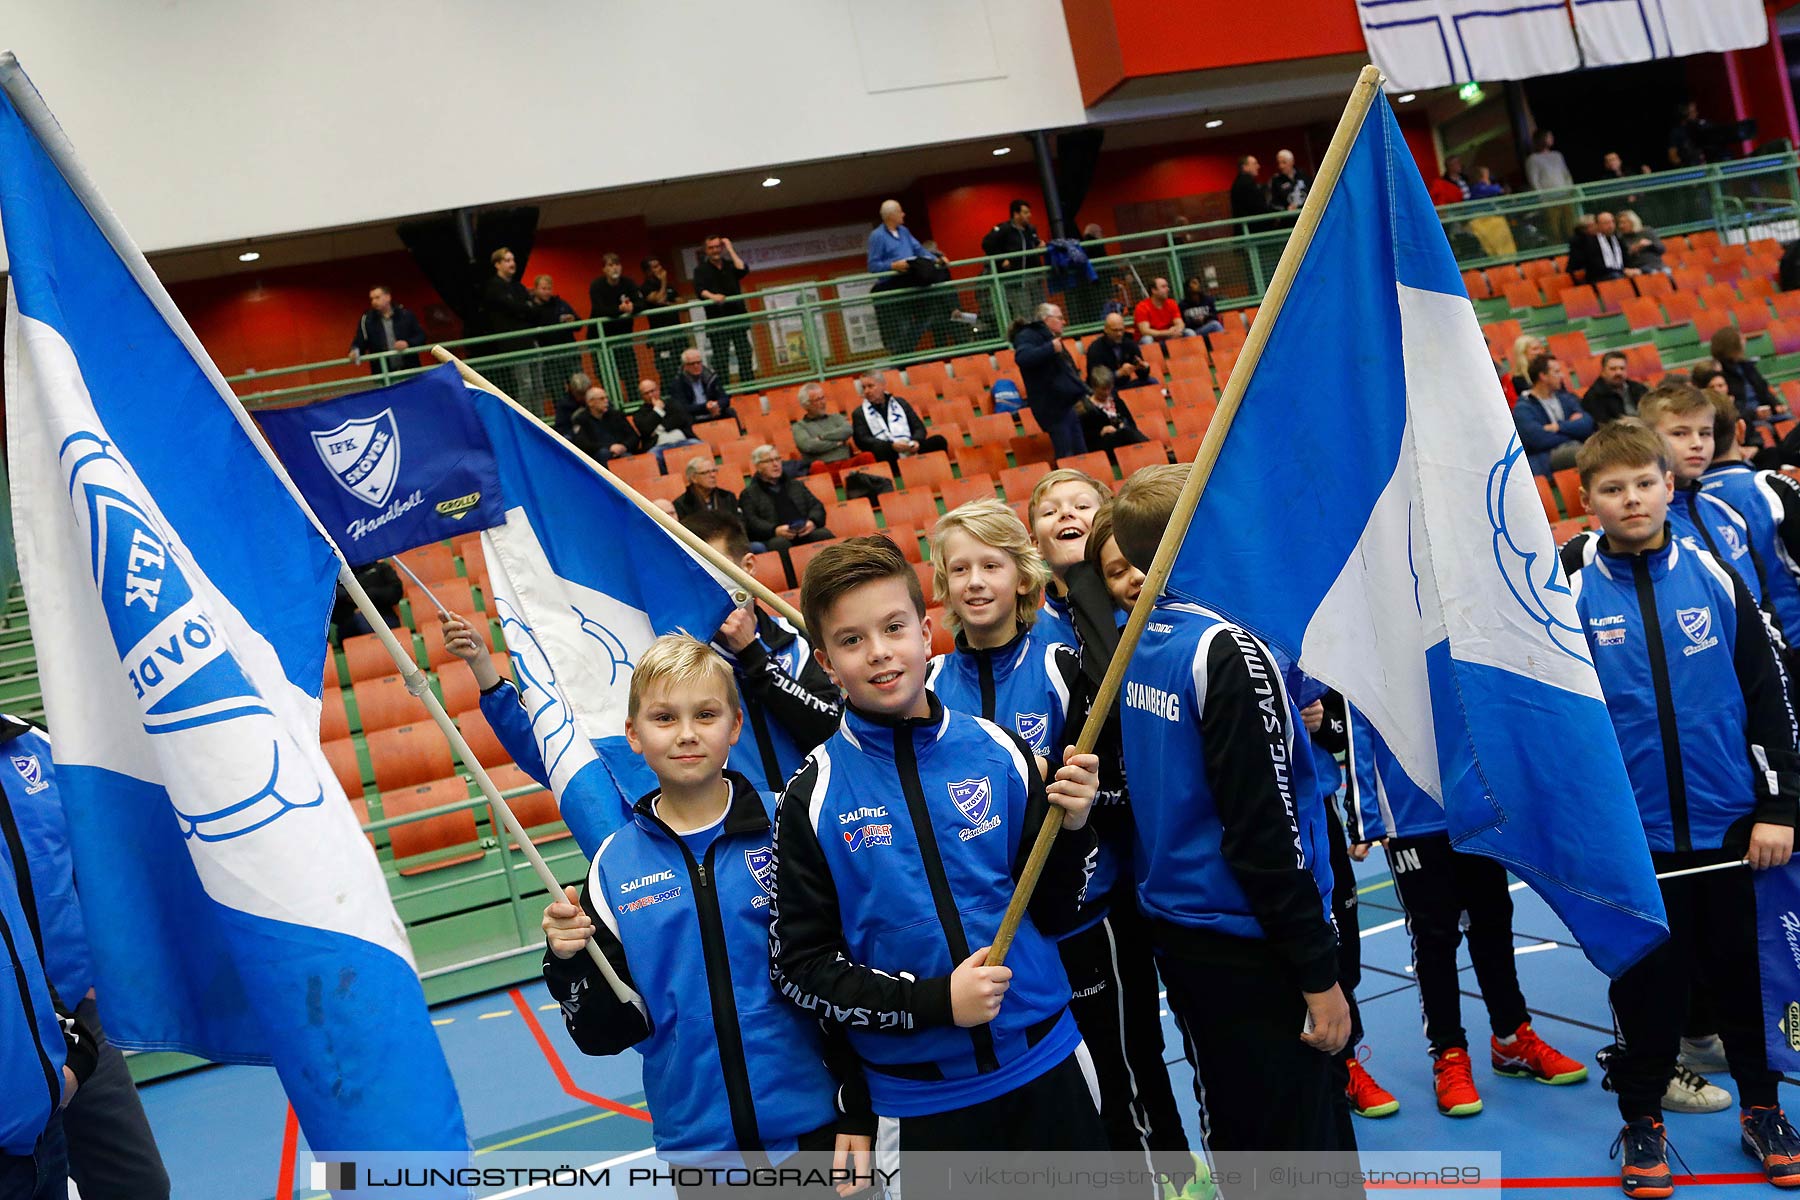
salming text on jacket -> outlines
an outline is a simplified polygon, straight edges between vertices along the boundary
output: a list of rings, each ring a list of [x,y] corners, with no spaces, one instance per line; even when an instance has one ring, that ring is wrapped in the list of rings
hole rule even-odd
[[[1007,959],[1012,983],[995,1021],[966,1029],[954,1025],[948,980],[955,967],[992,940],[1049,804],[1034,765],[1019,740],[989,722],[950,710],[929,693],[928,717],[888,720],[847,708],[840,730],[816,750],[783,794],[778,812],[775,905],[770,927],[771,978],[784,996],[810,1014],[845,1027],[864,1065],[875,1110],[886,1116],[903,1117],[951,1111],[1009,1092],[1062,1062],[1078,1045],[1066,974],[1050,937],[1077,917],[1092,834],[1089,829],[1059,836]]]
[[[1327,819],[1311,752],[1273,656],[1252,635],[1201,606],[1166,598],[1158,602],[1127,670],[1120,700],[1136,842],[1133,862],[1141,910],[1156,924],[1159,945],[1230,949],[1228,940],[1263,939],[1294,967],[1303,991],[1328,991],[1336,979],[1336,935],[1328,912],[1332,888]]]
[[[1765,608],[1772,608],[1789,643],[1800,636],[1800,486],[1786,476],[1741,462],[1716,463],[1700,477],[1703,494],[1720,498],[1742,517],[1747,525],[1749,547],[1758,555]]]
[[[595,940],[635,999],[617,1000],[586,952],[565,960],[546,951],[543,973],[576,1044],[588,1054],[614,1054],[638,1044],[645,1059],[643,1078],[658,1154],[669,1162],[699,1161],[726,1151],[761,1150],[777,1161],[795,1149],[798,1136],[831,1123],[837,1114],[837,1084],[826,1064],[821,1028],[778,996],[768,983],[768,931],[773,863],[771,814],[774,802],[735,772],[727,772],[733,794],[720,831],[700,861],[657,814],[655,793],[638,801],[628,823],[608,837],[590,867],[581,902],[595,922]]]
[[[1795,720],[1783,674],[1760,614],[1741,577],[1723,568],[1713,556],[1680,539],[1668,536],[1661,548],[1630,556],[1612,553],[1605,538],[1595,539],[1591,554],[1566,548],[1564,564],[1652,852],[1682,852],[1746,847],[1751,822],[1794,826],[1799,783]]]

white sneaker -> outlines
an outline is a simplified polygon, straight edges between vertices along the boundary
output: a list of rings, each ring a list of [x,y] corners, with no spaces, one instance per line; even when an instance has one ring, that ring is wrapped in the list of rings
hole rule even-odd
[[[1693,1072],[1701,1074],[1723,1073],[1729,1070],[1722,1041],[1717,1034],[1697,1039],[1681,1038],[1678,1063]]]
[[[1666,1112],[1687,1113],[1711,1113],[1721,1111],[1732,1105],[1731,1095],[1723,1089],[1711,1084],[1706,1078],[1678,1064],[1660,1103]]]

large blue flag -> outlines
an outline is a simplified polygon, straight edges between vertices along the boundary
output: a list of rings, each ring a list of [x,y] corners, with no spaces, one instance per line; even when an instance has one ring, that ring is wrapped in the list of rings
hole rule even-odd
[[[1629,783],[1549,529],[1473,311],[1442,228],[1385,98],[1378,97],[1366,117],[1248,387],[1175,565],[1169,588],[1230,615],[1352,702],[1380,733],[1410,778],[1444,807],[1448,832],[1458,847],[1502,861],[1548,901],[1599,968],[1615,976],[1666,936],[1664,913]]]
[[[396,385],[302,406],[259,411],[255,417],[313,511],[354,566],[497,524],[503,512],[493,453],[466,397],[457,368],[448,364]]]
[[[104,1019],[114,1040],[129,1047],[178,1049],[217,1061],[274,1064],[313,1150],[467,1150],[461,1110],[383,874],[318,743],[326,628],[339,564],[329,543],[261,449],[246,416],[130,240],[85,178],[37,93],[9,55],[0,56],[0,214],[12,271],[6,325],[7,428],[20,562]]]
[[[622,493],[591,461],[525,410],[491,393],[470,387],[468,395],[493,451],[507,508],[504,521],[482,534],[494,605],[512,663],[517,693],[500,692],[483,698],[482,711],[515,761],[554,792],[564,821],[589,856],[624,819],[631,803],[656,787],[655,777],[627,744],[624,732],[630,678],[637,656],[660,634],[684,631],[706,642],[730,614],[733,598],[720,578]],[[752,753],[747,736],[739,746]]]

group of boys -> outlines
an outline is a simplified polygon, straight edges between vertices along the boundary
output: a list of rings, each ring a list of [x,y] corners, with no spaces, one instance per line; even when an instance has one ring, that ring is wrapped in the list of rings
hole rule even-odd
[[[905,1150],[1125,1151],[1170,1176],[1190,1161],[1162,1061],[1158,976],[1194,1072],[1205,1151],[1355,1151],[1350,1115],[1383,1116],[1399,1106],[1357,1063],[1356,936],[1350,862],[1383,841],[1408,916],[1441,1113],[1478,1113],[1455,976],[1462,913],[1491,1025],[1493,1070],[1550,1084],[1581,1082],[1587,1070],[1536,1036],[1512,965],[1511,902],[1502,867],[1452,850],[1441,816],[1352,709],[1202,602],[1160,597],[1093,754],[1076,754],[1076,737],[1187,475],[1179,465],[1137,471],[1114,497],[1078,471],[1055,471],[1033,492],[1029,529],[998,501],[953,509],[932,533],[935,592],[956,635],[956,650],[932,660],[927,600],[911,562],[882,536],[834,542],[809,562],[800,590],[807,634],[753,609],[734,614],[709,647],[684,636],[661,638],[633,674],[628,734],[658,780],[597,853],[585,887],[546,908],[546,976],[579,1045],[596,1054],[640,1046],[659,1151],[669,1162],[780,1161],[796,1149],[835,1150],[841,1195]],[[1585,503],[1602,527],[1563,548],[1567,571],[1659,871],[1744,861],[1755,870],[1787,863],[1800,777],[1781,630],[1800,605],[1800,489],[1734,461],[1736,410],[1676,384],[1591,437],[1578,462]],[[1705,1002],[1740,1095],[1742,1144],[1775,1184],[1800,1184],[1800,1139],[1781,1112],[1761,1043],[1751,872],[1723,869],[1663,882],[1673,937],[1612,986],[1619,1039],[1603,1059],[1624,1120],[1622,1188],[1634,1197],[1671,1194],[1661,1107],[1682,1093],[1677,1065],[1690,987]],[[1039,825],[1056,809],[1063,827],[1002,966],[988,958]],[[523,736],[510,683],[483,677],[484,708],[509,746]],[[489,662],[474,632],[451,618],[446,641],[478,670]],[[742,533],[719,521],[697,531],[734,560],[748,561]],[[1331,807],[1339,771],[1309,740],[1346,758],[1343,823]],[[611,965],[615,988],[586,953],[591,938]],[[780,1073],[797,1045],[816,1070]]]

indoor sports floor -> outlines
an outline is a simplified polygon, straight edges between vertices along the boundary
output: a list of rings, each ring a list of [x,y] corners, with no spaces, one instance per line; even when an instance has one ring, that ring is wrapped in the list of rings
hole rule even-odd
[[[1401,1100],[1401,1112],[1388,1119],[1355,1123],[1365,1150],[1498,1151],[1507,1190],[1520,1195],[1616,1195],[1617,1170],[1606,1154],[1619,1125],[1612,1095],[1601,1090],[1594,1052],[1611,1038],[1603,977],[1586,962],[1567,931],[1536,896],[1515,884],[1515,929],[1520,979],[1541,1036],[1591,1067],[1583,1084],[1559,1088],[1494,1076],[1485,1069],[1486,1020],[1464,955],[1465,1009],[1486,1111],[1472,1118],[1452,1120],[1435,1112],[1406,936],[1383,854],[1377,849],[1359,869],[1364,976],[1361,996],[1372,1074]],[[573,1048],[544,989],[528,985],[442,1006],[433,1012],[461,1097],[477,1155],[499,1149],[545,1151],[573,1165],[636,1162],[652,1157],[637,1054],[588,1059]],[[308,1155],[287,1127],[285,1103],[273,1070],[224,1066],[144,1086],[143,1099],[173,1181],[173,1194],[183,1200],[256,1200],[322,1197],[309,1187]],[[1735,1108],[1715,1115],[1669,1115],[1669,1135],[1696,1178],[1679,1178],[1679,1197],[1743,1197],[1769,1187],[1737,1145]],[[1172,1080],[1195,1138],[1191,1079],[1172,1023],[1165,1022]],[[529,1190],[492,1188],[483,1197],[531,1195]]]

